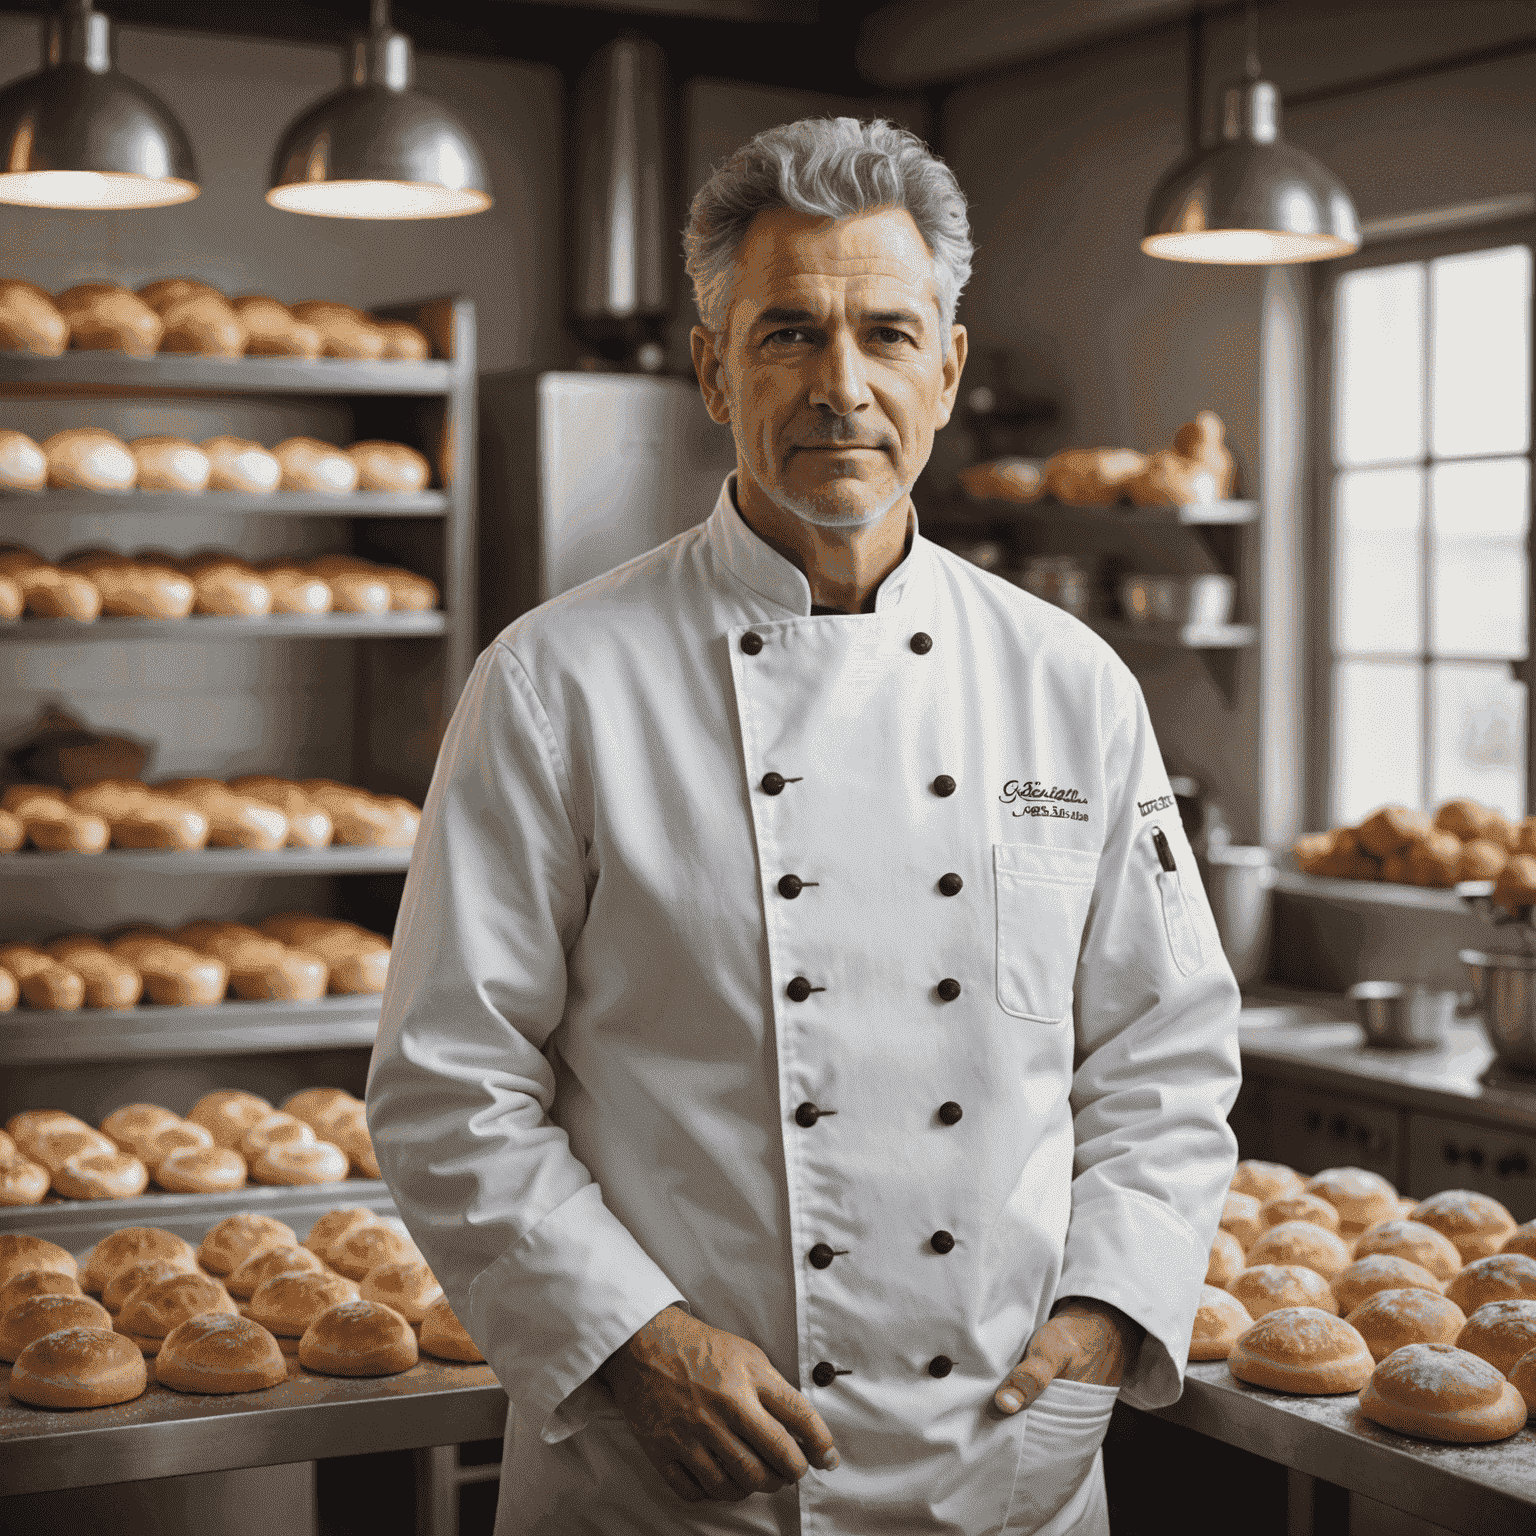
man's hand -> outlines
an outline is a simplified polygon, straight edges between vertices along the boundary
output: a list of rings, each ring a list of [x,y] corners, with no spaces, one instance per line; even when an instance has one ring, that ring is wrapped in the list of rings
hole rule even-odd
[[[1010,1415],[1030,1406],[1050,1382],[1058,1377],[1069,1380],[1118,1386],[1144,1335],[1144,1330],[1117,1307],[1093,1299],[1072,1297],[1057,1304],[1049,1321],[1032,1335],[1023,1358],[994,1395],[994,1404],[1002,1413]]]
[[[756,1492],[773,1492],[802,1477],[812,1462],[824,1471],[840,1464],[830,1431],[813,1406],[776,1371],[760,1348],[727,1332],[706,1325],[674,1305],[657,1315],[606,1361],[597,1374],[608,1385],[647,1458],[682,1500],[739,1501]]]

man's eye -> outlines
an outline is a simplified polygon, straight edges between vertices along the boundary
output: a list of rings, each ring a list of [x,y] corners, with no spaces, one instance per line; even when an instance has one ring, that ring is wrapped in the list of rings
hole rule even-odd
[[[800,328],[785,328],[770,334],[767,338],[767,342],[790,344],[808,339],[808,333]]]
[[[896,345],[908,340],[906,334],[892,327],[877,327],[873,333],[873,337],[879,343],[885,345]]]

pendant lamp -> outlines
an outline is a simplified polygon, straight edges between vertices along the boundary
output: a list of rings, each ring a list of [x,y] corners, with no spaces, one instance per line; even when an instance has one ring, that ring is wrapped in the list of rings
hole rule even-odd
[[[71,209],[127,209],[160,207],[188,201],[199,194],[191,142],[173,113],[155,94],[115,69],[110,20],[94,11],[89,0],[72,0],[46,24],[46,67],[0,90],[0,203]]]
[[[1274,265],[1331,259],[1359,249],[1360,237],[1356,211],[1346,188],[1317,160],[1280,137],[1280,97],[1275,85],[1260,78],[1256,47],[1256,0],[1247,0],[1248,45],[1245,78],[1225,91],[1221,144],[1206,151],[1195,141],[1190,155],[1166,174],[1150,197],[1141,249],[1150,255],[1174,261],[1237,265]],[[1198,12],[1191,61],[1191,91],[1198,94]],[[1200,102],[1192,101],[1192,122],[1198,126]]]
[[[280,209],[317,216],[364,219],[421,219],[462,216],[483,211],[492,205],[488,174],[472,137],[452,113],[412,88],[413,60],[411,41],[391,28],[388,0],[373,0],[371,31],[353,40],[351,83],[302,114],[285,131],[274,154],[267,202]]]

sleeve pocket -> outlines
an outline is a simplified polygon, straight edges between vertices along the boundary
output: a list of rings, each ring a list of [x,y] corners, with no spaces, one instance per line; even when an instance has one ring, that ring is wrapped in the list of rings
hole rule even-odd
[[[997,1001],[1004,1012],[1016,1017],[1053,1024],[1070,1010],[1073,981],[1098,866],[1098,855],[1082,850],[1013,844],[994,844],[994,863],[997,915]]]
[[[1184,885],[1184,870],[1179,869],[1158,871],[1157,878],[1165,934],[1171,958],[1180,974],[1187,977],[1200,968],[1205,961],[1199,928]],[[1154,824],[1149,833],[1158,830]]]

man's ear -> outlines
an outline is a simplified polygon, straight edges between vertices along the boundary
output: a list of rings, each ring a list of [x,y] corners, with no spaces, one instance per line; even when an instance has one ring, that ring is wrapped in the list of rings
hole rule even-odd
[[[694,326],[690,335],[692,360],[705,404],[712,419],[718,424],[729,424],[731,418],[728,399],[723,384],[723,366],[714,333],[701,326]]]
[[[956,324],[951,327],[950,344],[942,365],[943,383],[938,405],[935,424],[936,431],[948,424],[952,413],[967,354],[968,337],[964,326]]]

